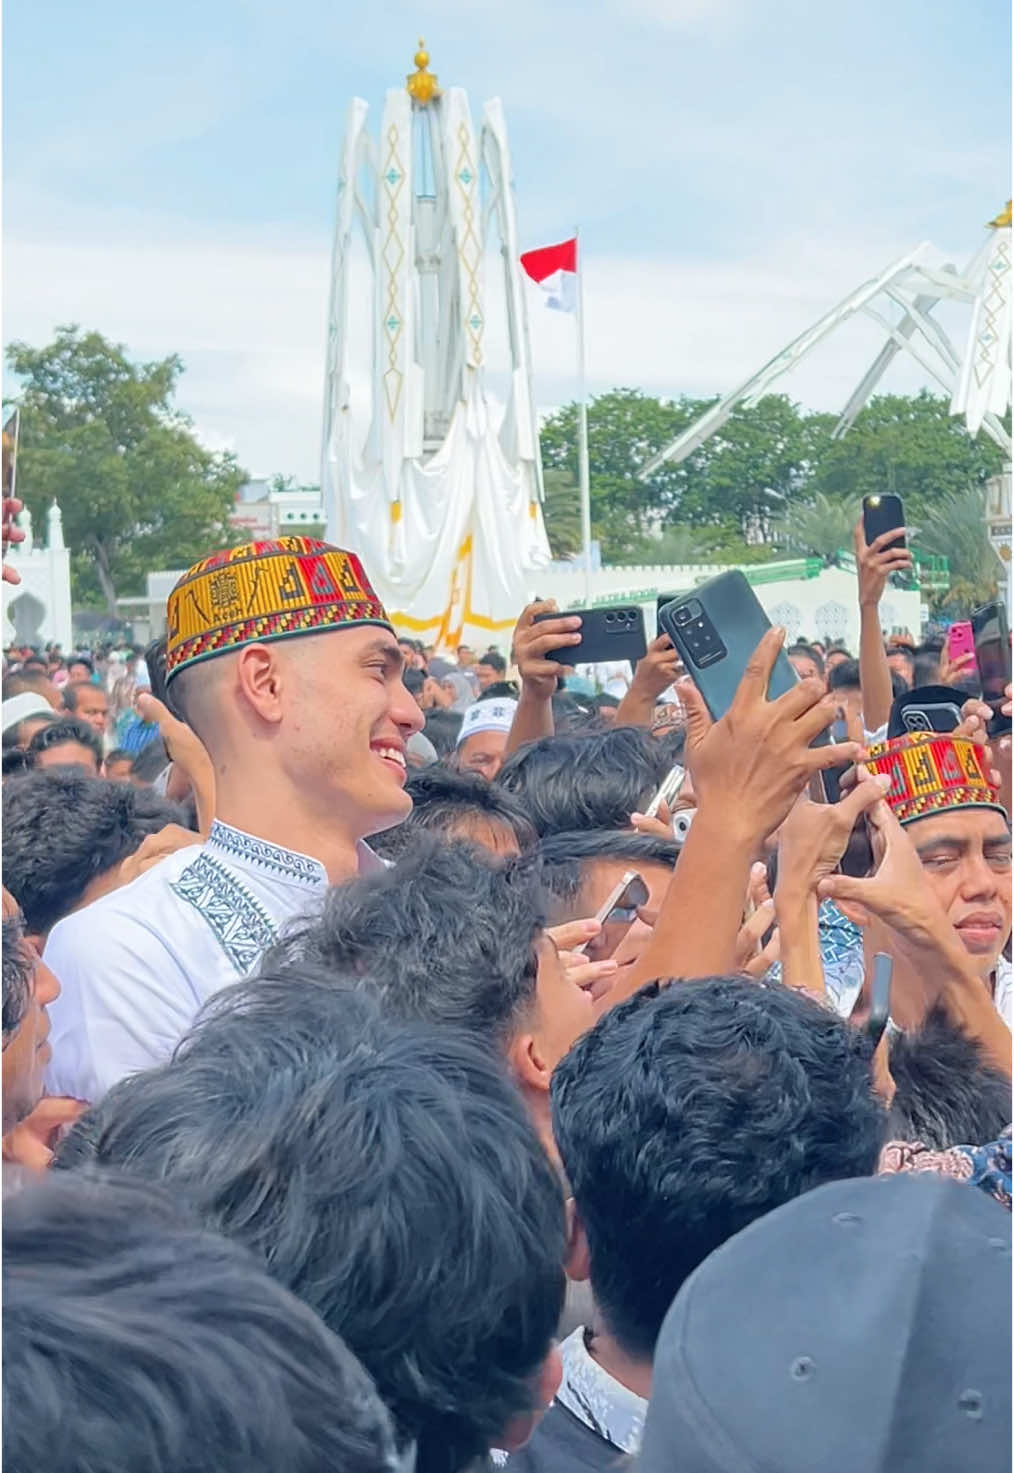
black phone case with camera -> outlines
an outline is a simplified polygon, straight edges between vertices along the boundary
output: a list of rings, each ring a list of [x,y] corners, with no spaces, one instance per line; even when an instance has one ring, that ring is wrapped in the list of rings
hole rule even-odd
[[[714,719],[720,719],[728,710],[750,659],[771,623],[744,575],[737,570],[722,573],[700,585],[693,593],[682,595],[659,609],[660,626],[671,639]],[[768,687],[768,699],[777,698],[799,682],[783,648],[779,653]]]
[[[886,494],[881,496],[865,497],[862,504],[863,525],[865,539],[868,547],[878,536],[891,530],[904,528],[905,522],[901,498],[894,494]],[[906,545],[906,538],[902,534],[892,545],[903,549]]]
[[[647,654],[643,613],[639,605],[611,608],[573,609],[536,615],[534,622],[538,623],[563,617],[581,617],[581,644],[562,647],[547,653],[546,657],[567,666],[627,661],[635,664]]]

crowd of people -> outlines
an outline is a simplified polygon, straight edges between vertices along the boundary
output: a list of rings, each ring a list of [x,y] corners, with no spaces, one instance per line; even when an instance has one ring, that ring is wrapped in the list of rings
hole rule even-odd
[[[3,692],[3,1452],[13,1473],[461,1472],[490,1465],[527,1473],[727,1473],[849,1468],[850,1473],[1000,1473],[1011,1454],[1011,707],[984,704],[972,660],[950,661],[942,641],[884,643],[879,603],[911,555],[888,536],[868,545],[856,530],[860,649],[800,640],[786,649],[799,684],[774,700],[767,689],[786,631],[765,634],[726,713],[713,717],[664,634],[636,666],[569,667],[581,617],[540,601],[521,611],[509,648],[436,650],[398,635],[356,554],[301,537],[235,547],[193,566],[170,594],[166,635],[148,649],[6,650]],[[954,728],[922,732],[911,718],[927,685],[953,692]]]

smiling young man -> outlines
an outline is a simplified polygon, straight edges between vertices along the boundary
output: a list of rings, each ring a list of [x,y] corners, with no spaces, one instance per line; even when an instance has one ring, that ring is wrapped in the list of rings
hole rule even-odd
[[[187,572],[169,596],[167,678],[175,705],[204,744],[215,769],[216,819],[206,844],[180,850],[133,882],[60,922],[50,936],[45,953],[64,990],[54,1014],[50,1091],[95,1101],[119,1078],[167,1059],[207,997],[250,972],[286,921],[319,903],[328,887],[380,864],[362,841],[402,820],[412,805],[405,791],[407,739],[424,724],[422,714],[402,682],[403,658],[386,614],[355,555],[310,539],[295,537],[242,546],[211,556]]]

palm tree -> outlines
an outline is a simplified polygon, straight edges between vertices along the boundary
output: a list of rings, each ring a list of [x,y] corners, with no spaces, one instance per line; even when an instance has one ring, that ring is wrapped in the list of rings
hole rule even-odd
[[[667,528],[656,538],[647,538],[637,543],[631,554],[631,561],[653,566],[679,566],[701,564],[712,560],[721,540],[721,529],[674,524]]]
[[[553,557],[560,559],[576,555],[581,549],[581,522],[579,498],[579,488],[568,471],[557,469],[549,469],[544,472],[544,486],[543,515]]]
[[[915,540],[919,549],[933,555],[947,558],[950,572],[950,587],[936,602],[967,611],[996,597],[1000,571],[999,562],[990,544],[987,531],[984,490],[980,485],[972,485],[963,491],[944,495],[927,507],[924,516],[925,526],[921,528]]]
[[[777,520],[774,526],[776,542],[785,549],[806,556],[818,557],[827,565],[832,565],[840,551],[850,549],[857,514],[854,503],[818,492],[810,503],[794,503]]]

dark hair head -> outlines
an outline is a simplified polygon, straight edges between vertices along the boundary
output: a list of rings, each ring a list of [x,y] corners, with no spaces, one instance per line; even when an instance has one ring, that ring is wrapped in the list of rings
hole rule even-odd
[[[52,770],[25,775],[4,791],[4,836],[7,885],[21,905],[29,934],[45,933],[78,905],[88,885],[136,851],[147,836],[183,819],[179,806],[146,790],[89,776],[78,769]]]
[[[2,1039],[4,1049],[21,1026],[31,1000],[34,965],[25,937],[23,918],[18,914],[2,919]]]
[[[894,1036],[890,1045],[890,1068],[896,1091],[890,1108],[889,1131],[893,1137],[943,1150],[954,1145],[977,1145],[999,1138],[1008,1128],[1011,1116],[1011,1079],[987,1063],[979,1045],[953,1024],[941,1006],[935,1006],[918,1028]]]
[[[849,659],[836,664],[829,669],[827,677],[828,691],[835,691],[841,689],[861,689],[860,668],[857,660]]]
[[[414,803],[411,812],[401,824],[371,839],[371,845],[386,856],[400,855],[424,832],[473,841],[478,828],[513,837],[521,849],[530,848],[536,841],[535,830],[521,807],[510,794],[476,774],[460,772],[438,763],[412,774],[405,785]]]
[[[915,660],[915,652],[913,648],[905,644],[893,643],[888,643],[886,647],[886,652],[888,656],[903,656],[908,662],[910,669],[914,668]]]
[[[576,902],[583,887],[588,867],[598,861],[623,861],[635,868],[640,864],[663,864],[672,870],[680,853],[678,844],[634,832],[619,830],[594,830],[585,832],[552,834],[540,840],[529,861],[538,883],[553,897],[560,912],[559,919],[564,919],[563,911],[567,910]]]
[[[3,748],[0,770],[4,778],[22,775],[33,768],[33,760],[29,753],[16,745]]]
[[[787,649],[788,656],[796,655],[805,657],[813,661],[821,677],[825,674],[824,658],[820,651],[804,641],[798,641]]]
[[[517,700],[519,694],[517,686],[509,681],[499,681],[492,684],[479,694],[476,699],[476,704],[489,700],[508,699]]]
[[[66,1141],[60,1153],[168,1182],[212,1226],[252,1248],[273,1274],[339,1332],[370,1372],[404,1439],[417,1439],[419,1473],[455,1473],[488,1451],[513,1417],[534,1407],[536,1375],[550,1347],[563,1299],[564,1211],[560,1183],[505,1072],[488,1047],[451,1030],[383,1018],[371,997],[336,987],[330,975],[304,968],[302,976],[262,977],[219,994],[170,1064],[135,1076],[116,1086]]]
[[[244,1473],[252,1469],[284,1469],[289,1473],[321,1473],[327,1469],[380,1473],[397,1468],[393,1425],[366,1373],[338,1337],[238,1245],[200,1228],[162,1189],[136,1180],[76,1175],[52,1177],[5,1201],[3,1229],[4,1464],[10,1470],[46,1469],[48,1473],[93,1473],[97,1469],[150,1473]]]
[[[407,667],[403,672],[402,679],[405,687],[411,695],[418,697],[422,692],[426,681],[426,677],[423,671]]]
[[[803,1192],[834,1179],[873,1174],[884,1139],[885,1116],[872,1090],[871,1052],[867,1038],[809,996],[786,988],[730,977],[651,985],[606,1013],[556,1069],[552,1082],[553,1129],[589,1244],[593,1292],[608,1326],[631,1354],[650,1357],[664,1316],[683,1281],[709,1254],[755,1219]]]
[[[506,662],[503,656],[498,652],[494,650],[489,650],[479,657],[477,663],[479,665],[485,666],[501,675],[506,673]]]
[[[448,757],[454,753],[462,722],[462,714],[441,709],[435,709],[426,712],[424,724],[424,733],[441,759]]]
[[[72,653],[64,658],[64,662],[68,668],[72,665],[79,664],[83,665],[92,674],[94,669],[92,659],[88,654],[82,653]]]
[[[74,743],[86,748],[94,754],[97,766],[102,764],[102,746],[97,734],[89,725],[71,716],[65,716],[57,719],[36,731],[29,742],[28,749],[34,757],[57,746],[69,743]]]
[[[541,836],[564,831],[629,828],[630,815],[648,803],[669,769],[666,749],[638,727],[623,727],[587,734],[545,738],[522,747],[507,758],[496,781],[517,797]]]
[[[546,919],[531,877],[506,873],[488,853],[474,846],[421,836],[394,867],[329,890],[320,915],[292,923],[265,958],[264,969],[270,974],[283,967],[300,974],[306,962],[352,984],[357,979],[379,998],[384,1011],[394,1016],[463,1028],[488,1046],[506,1048],[536,1005],[537,945]]]
[[[105,760],[107,769],[109,765],[125,761],[133,764],[135,754],[123,748],[117,748],[110,751],[107,755]]]

